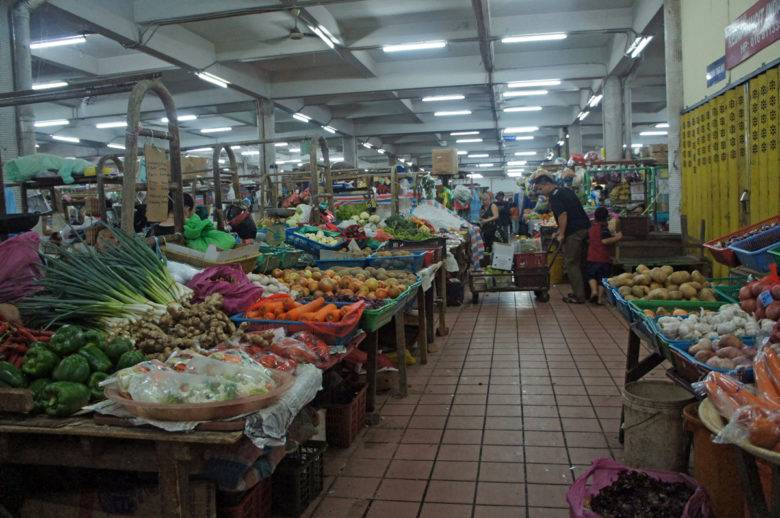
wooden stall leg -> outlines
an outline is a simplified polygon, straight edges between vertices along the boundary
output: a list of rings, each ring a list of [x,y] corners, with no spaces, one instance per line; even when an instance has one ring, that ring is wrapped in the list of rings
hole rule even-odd
[[[375,425],[379,424],[380,420],[379,414],[375,411],[376,389],[377,360],[378,348],[378,335],[376,331],[370,331],[364,341],[367,349],[367,354],[366,369],[367,373],[366,377],[368,386],[367,391],[367,408],[366,423],[369,425]]]
[[[447,279],[445,266],[442,264],[437,273],[439,282],[439,296],[441,299],[440,303],[438,328],[437,331],[438,336],[447,336],[449,332],[448,328],[446,326],[446,321],[445,317],[446,311],[446,289]]]
[[[428,338],[427,311],[426,292],[421,285],[418,289],[418,294],[417,298],[418,304],[418,346],[420,350],[420,360],[421,364],[427,364],[428,344]],[[429,289],[429,292],[432,288],[432,285]]]
[[[157,442],[156,447],[159,463],[159,479],[158,483],[160,493],[161,515],[165,518],[185,518],[191,516],[189,507],[190,501],[189,472],[187,464],[190,459],[187,446],[163,442]]]
[[[435,349],[434,308],[435,310],[434,299],[434,292],[435,286],[432,284],[430,288],[425,293],[425,306],[427,319],[426,326],[427,340],[430,352],[437,352],[437,350],[430,350]]]
[[[404,398],[408,396],[407,379],[406,350],[406,343],[404,317],[404,311],[398,311],[394,317],[396,340],[396,350],[398,358],[399,382],[399,397]]]

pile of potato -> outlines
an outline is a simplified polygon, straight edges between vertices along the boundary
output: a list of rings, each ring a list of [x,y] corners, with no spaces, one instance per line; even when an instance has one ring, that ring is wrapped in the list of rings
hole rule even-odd
[[[674,271],[673,267],[667,265],[650,269],[644,265],[639,265],[633,273],[625,273],[609,278],[608,281],[611,286],[618,288],[618,293],[627,300],[641,299],[648,300],[680,300],[703,301],[716,301],[716,294],[704,276],[697,269],[692,272],[684,271]]]

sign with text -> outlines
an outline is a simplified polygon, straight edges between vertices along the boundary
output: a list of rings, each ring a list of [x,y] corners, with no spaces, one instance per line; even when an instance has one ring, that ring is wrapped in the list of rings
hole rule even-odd
[[[151,222],[158,222],[165,221],[168,216],[169,166],[165,150],[164,150],[148,144],[144,146],[144,154],[146,163],[147,179],[147,191],[146,202],[147,208],[146,212],[147,220]]]
[[[200,177],[211,177],[213,173],[209,165],[208,159],[204,157],[183,156],[181,160],[182,178],[186,180],[189,180]]]
[[[780,0],[760,0],[725,28],[726,68],[730,70],[761,50],[780,39]]]
[[[725,79],[726,75],[726,69],[725,56],[723,56],[706,67],[706,80],[707,88]]]

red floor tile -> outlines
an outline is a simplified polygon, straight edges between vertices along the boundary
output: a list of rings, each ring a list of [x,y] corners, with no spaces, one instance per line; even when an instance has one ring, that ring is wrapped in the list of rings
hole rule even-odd
[[[385,479],[384,479],[380,485],[376,492],[376,499],[381,500],[389,500],[419,502],[422,500],[428,482],[424,480]]]
[[[471,504],[474,500],[474,494],[477,482],[454,481],[430,480],[427,491],[425,495],[425,502],[458,503]]]
[[[386,501],[380,500],[373,500],[365,518],[417,518],[420,507],[419,502]]]
[[[334,497],[350,498],[369,499],[373,497],[376,490],[382,480],[381,478],[355,477],[339,476],[335,481],[328,491],[328,495]]]
[[[435,464],[431,478],[436,480],[465,481],[476,481],[479,468],[479,463],[475,461],[446,461],[438,460]]]
[[[525,485],[521,483],[507,483],[485,482],[479,482],[477,490],[477,496],[476,503],[484,505],[521,506],[525,504]]]
[[[472,514],[472,505],[454,504],[449,504],[431,503],[427,502],[423,504],[419,517],[420,518],[471,518]]]
[[[520,483],[525,481],[525,464],[518,462],[488,462],[482,461],[479,466],[479,472],[478,479],[482,482],[509,482]]]
[[[331,497],[324,497],[311,516],[314,518],[362,518],[365,512],[370,500],[364,499],[340,498]]]
[[[409,427],[404,434],[401,442],[405,444],[437,444],[440,442],[443,431],[440,429],[410,428]]]
[[[394,458],[404,460],[432,460],[436,457],[436,453],[439,446],[434,444],[400,444],[398,447]]]
[[[423,479],[427,480],[430,477],[434,462],[431,460],[402,460],[398,459],[391,462],[384,478],[419,479]]]
[[[474,518],[499,518],[518,517],[525,516],[525,507],[517,507],[485,505],[478,505],[474,507]]]
[[[355,477],[382,477],[384,474],[390,462],[388,459],[370,459],[354,458],[349,461],[341,472],[341,475]]]

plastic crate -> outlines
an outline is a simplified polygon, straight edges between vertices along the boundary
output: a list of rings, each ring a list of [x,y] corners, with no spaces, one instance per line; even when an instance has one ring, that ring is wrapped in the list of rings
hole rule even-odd
[[[730,245],[729,248],[735,252],[742,265],[761,272],[768,272],[770,264],[774,263],[773,256],[769,254],[769,250],[780,244],[780,225],[742,241]]]
[[[303,235],[296,232],[297,228],[287,228],[285,240],[289,245],[312,254],[313,255],[318,258],[321,250],[337,250],[341,248],[346,244],[346,240],[343,240],[335,246],[327,246],[308,238]]]
[[[720,300],[730,303],[739,303],[738,294],[741,288],[736,286],[713,286],[712,288],[715,292]]]
[[[322,270],[325,270],[333,268],[352,268],[356,267],[363,268],[366,264],[366,259],[362,257],[360,258],[330,259],[318,259],[314,261],[315,265]]]
[[[384,245],[391,249],[395,249],[402,248],[412,250],[424,250],[431,251],[425,261],[425,266],[442,261],[446,252],[447,240],[444,238],[437,237],[421,241],[401,240],[390,240]]]
[[[410,251],[410,255],[399,256],[381,257],[369,256],[367,259],[367,265],[376,268],[384,268],[387,270],[400,270],[415,273],[423,268],[423,264],[425,257],[425,251]]]
[[[335,447],[346,448],[350,446],[363,428],[365,423],[366,405],[367,384],[362,384],[355,388],[353,400],[349,403],[345,404],[335,404],[326,406],[326,434],[328,445]]]
[[[272,483],[270,477],[260,481],[251,489],[241,492],[233,492],[217,491],[217,518],[271,518],[272,496]]]
[[[650,231],[650,220],[649,216],[620,216],[620,228],[623,235],[635,237],[646,237]]]
[[[364,310],[364,311],[359,324],[360,328],[367,332],[372,332],[377,330],[390,322],[396,311],[397,307],[397,299],[394,299],[384,306],[380,308],[371,310]]]
[[[776,264],[780,267],[780,246],[775,246],[777,247],[770,248],[768,251],[769,255],[773,258]]]
[[[309,441],[299,446],[298,450],[286,457],[278,464],[272,477],[272,492],[280,497],[272,500],[272,514],[277,515],[295,517],[300,516],[323,489],[324,479],[323,453],[327,447],[327,443],[323,441]]]
[[[605,292],[607,299],[612,305],[616,305],[616,289],[611,286],[608,282],[606,278],[602,279],[602,284],[605,288]]]
[[[168,260],[179,262],[203,269],[214,266],[229,264],[239,264],[245,273],[251,273],[254,269],[257,263],[258,257],[260,256],[259,252],[239,259],[220,262],[211,261],[198,257],[177,251],[168,247],[162,246],[163,253]],[[239,244],[235,248],[250,246]]]
[[[514,261],[515,267],[519,269],[528,268],[532,268],[547,267],[547,255],[544,251],[540,253],[514,253]]]
[[[546,267],[536,268],[525,267],[514,272],[514,286],[521,289],[543,289],[549,287],[548,275],[548,271]]]
[[[715,260],[720,263],[730,267],[734,267],[739,266],[740,262],[734,251],[727,247],[727,248],[716,246],[716,244],[732,237],[742,235],[759,228],[764,225],[770,224],[774,223],[780,225],[780,214],[764,220],[760,221],[749,226],[707,242],[703,246],[709,250]]]
[[[688,349],[693,345],[693,343],[686,345],[671,345],[672,353],[676,359],[675,368],[679,376],[685,380],[691,383],[702,380],[709,372],[715,371],[726,374],[733,378],[745,383],[751,383],[754,379],[754,372],[752,367],[744,369],[736,369],[730,370],[713,368],[697,360],[688,353]],[[751,338],[743,338],[742,340],[745,345],[755,345],[755,340]]]

